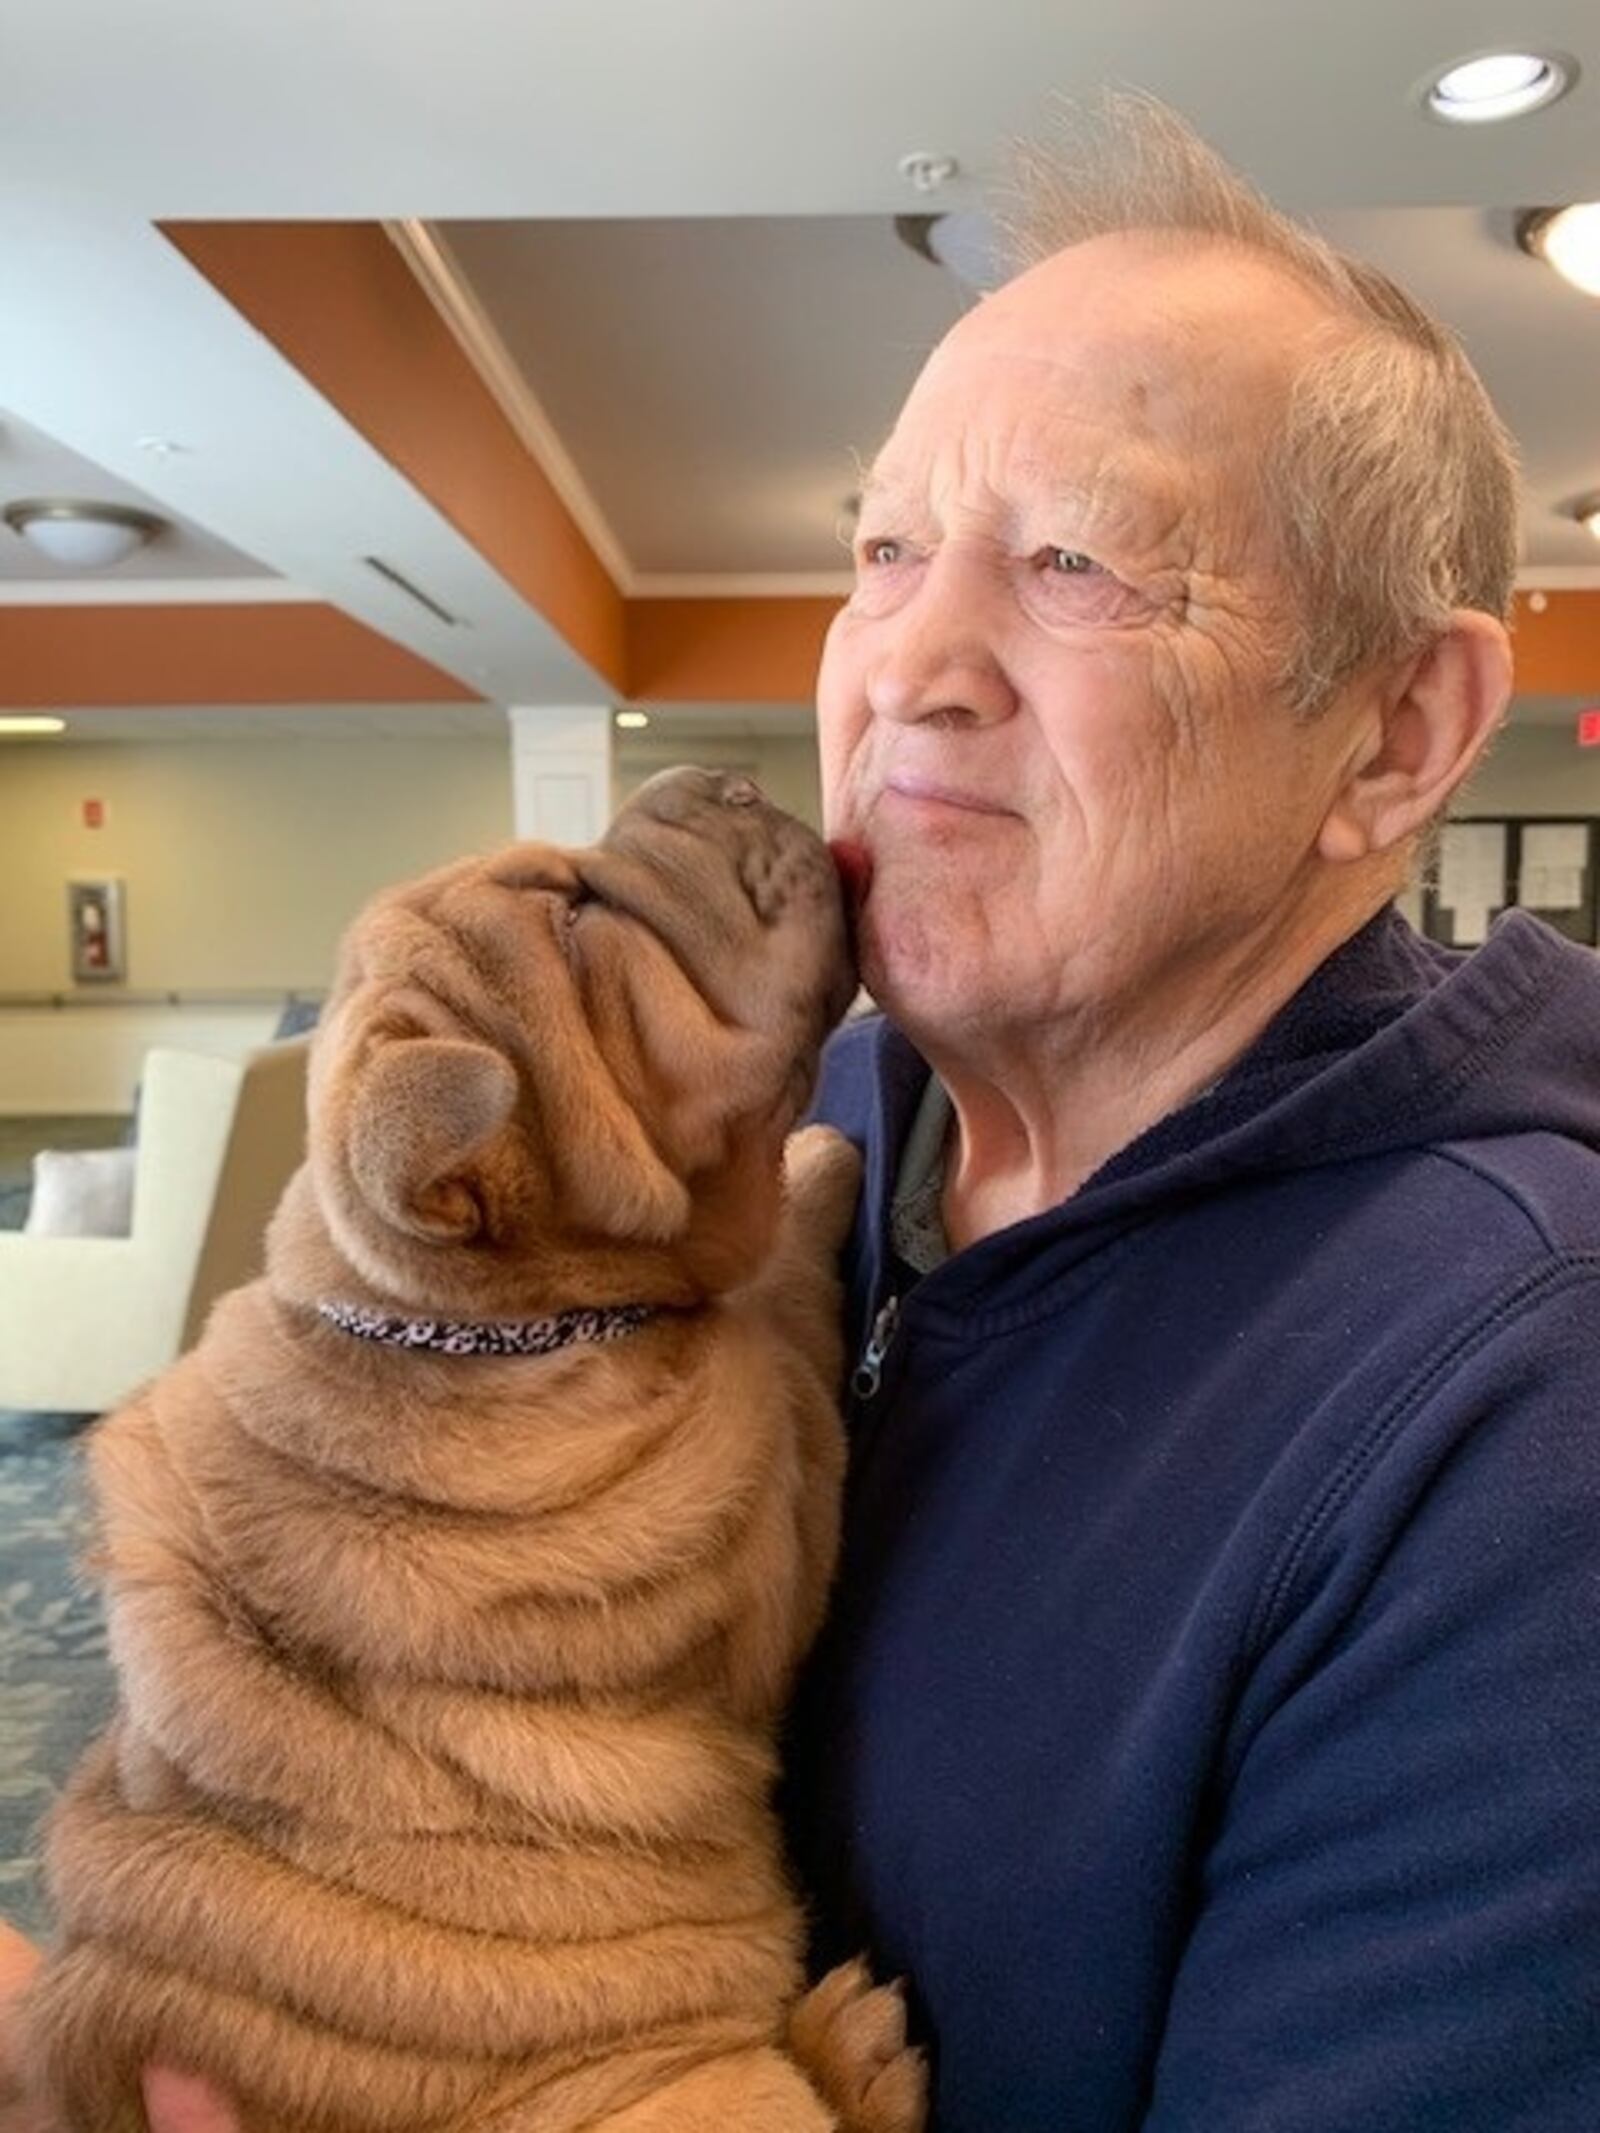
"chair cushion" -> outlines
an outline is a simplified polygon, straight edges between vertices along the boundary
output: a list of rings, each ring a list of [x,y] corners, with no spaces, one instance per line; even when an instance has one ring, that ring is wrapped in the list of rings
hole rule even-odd
[[[133,1188],[137,1151],[130,1146],[105,1149],[37,1152],[33,1160],[33,1192],[24,1231],[33,1236],[125,1236],[131,1233]]]

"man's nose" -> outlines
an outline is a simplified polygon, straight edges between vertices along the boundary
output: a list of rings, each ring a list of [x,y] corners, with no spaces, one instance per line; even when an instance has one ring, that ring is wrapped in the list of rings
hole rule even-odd
[[[1009,679],[997,635],[996,590],[973,560],[944,548],[922,564],[917,582],[900,606],[876,624],[866,682],[867,701],[874,716],[904,724],[939,720],[969,724],[991,724],[1012,714],[1018,701]]]

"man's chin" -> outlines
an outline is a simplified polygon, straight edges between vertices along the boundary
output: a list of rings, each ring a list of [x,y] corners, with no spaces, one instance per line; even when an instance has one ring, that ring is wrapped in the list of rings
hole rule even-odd
[[[861,982],[886,1017],[925,1049],[924,1039],[935,1044],[984,1012],[983,1003],[970,997],[976,991],[969,973],[963,973],[940,949],[936,940],[884,940],[865,928],[861,946]]]

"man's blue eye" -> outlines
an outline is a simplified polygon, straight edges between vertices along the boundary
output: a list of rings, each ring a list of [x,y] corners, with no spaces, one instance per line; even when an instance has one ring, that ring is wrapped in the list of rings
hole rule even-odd
[[[1051,547],[1047,552],[1050,570],[1065,575],[1080,575],[1090,573],[1097,567],[1092,558],[1082,552],[1060,547]]]
[[[885,537],[871,540],[865,544],[865,555],[868,562],[876,564],[891,563],[899,559],[900,545],[897,540]]]

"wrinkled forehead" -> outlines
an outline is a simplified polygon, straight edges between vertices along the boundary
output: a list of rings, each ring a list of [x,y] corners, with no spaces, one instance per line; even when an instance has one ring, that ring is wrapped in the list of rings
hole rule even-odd
[[[1271,433],[1281,424],[1296,371],[1335,329],[1326,306],[1284,271],[1239,249],[1138,236],[1096,239],[1057,255],[999,290],[959,321],[928,360],[866,481],[868,493],[899,493],[934,480],[984,479],[986,460],[1017,474],[1082,480],[1146,495],[1157,511],[1201,485],[1251,486]]]

